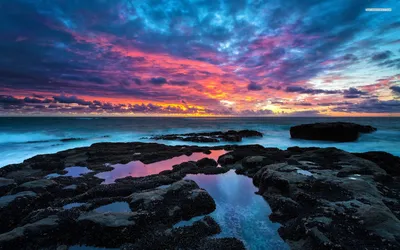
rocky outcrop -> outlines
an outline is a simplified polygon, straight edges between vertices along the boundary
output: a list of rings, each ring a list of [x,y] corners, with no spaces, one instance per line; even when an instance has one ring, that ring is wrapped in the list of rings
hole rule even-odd
[[[356,141],[358,138],[360,133],[370,133],[376,131],[377,129],[371,126],[359,125],[359,124],[343,122],[333,122],[331,123],[323,123],[305,124],[291,127],[290,132],[291,138],[295,139],[318,140],[344,142]]]
[[[23,163],[4,167],[0,171],[0,249],[47,249],[67,248],[72,245],[83,245],[127,249],[245,249],[240,239],[209,237],[221,232],[219,226],[212,218],[207,216],[189,226],[178,228],[173,226],[180,221],[211,213],[216,206],[211,196],[194,182],[182,180],[187,174],[220,174],[235,168],[237,173],[251,177],[259,192],[268,202],[272,211],[271,220],[281,223],[280,234],[292,249],[398,249],[400,245],[400,192],[400,158],[383,152],[349,153],[333,148],[290,148],[283,150],[256,145],[242,146],[235,145],[219,147],[173,146],[151,143],[99,143],[90,147],[73,149],[54,154],[37,156],[27,160]],[[219,157],[217,162],[210,156],[199,160],[180,163],[158,174],[141,177],[128,177],[117,179],[114,184],[104,185],[95,175],[101,172],[110,171],[110,164],[138,161],[150,163],[199,152],[210,154],[210,150],[227,150],[226,154]],[[64,174],[67,166],[85,166],[93,171],[79,177],[61,176],[49,179],[45,176],[54,173]],[[117,211],[99,212],[99,207],[122,203],[129,207],[128,211]]]
[[[166,140],[187,141],[194,142],[211,143],[224,141],[229,142],[241,142],[243,138],[256,137],[263,137],[262,133],[252,130],[242,130],[238,131],[230,130],[226,132],[213,132],[199,133],[177,134],[172,134],[150,137],[150,139],[157,140]]]
[[[259,188],[259,192],[269,203],[273,212],[270,218],[283,224],[283,226],[279,231],[282,237],[288,240],[293,249],[350,249],[356,246],[360,249],[395,249],[400,247],[400,223],[398,215],[398,210],[393,203],[399,205],[398,196],[394,197],[381,191],[386,188],[397,194],[400,190],[393,185],[390,189],[388,184],[393,183],[386,171],[373,162],[357,157],[352,154],[334,148],[309,150],[300,154],[294,154],[285,162],[265,166],[257,172],[253,180]],[[388,206],[387,202],[391,202],[393,206]]]

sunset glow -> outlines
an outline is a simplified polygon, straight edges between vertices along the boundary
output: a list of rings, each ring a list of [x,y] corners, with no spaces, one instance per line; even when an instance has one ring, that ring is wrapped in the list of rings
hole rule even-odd
[[[38,115],[166,116],[400,116],[400,5],[398,1],[372,1],[359,0],[303,1],[194,1],[131,1],[125,0],[103,1],[45,1],[15,0],[0,3],[0,115]],[[366,8],[384,7],[392,7],[392,12],[366,12]]]

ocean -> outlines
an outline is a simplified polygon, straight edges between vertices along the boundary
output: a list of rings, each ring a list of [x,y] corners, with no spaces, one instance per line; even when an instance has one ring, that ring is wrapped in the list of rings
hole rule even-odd
[[[165,117],[105,118],[101,117],[95,118],[69,117],[0,117],[0,167],[10,164],[19,163],[28,158],[40,154],[54,153],[60,151],[77,147],[89,146],[94,143],[103,142],[132,142],[136,141],[147,142],[155,142],[151,140],[142,138],[154,135],[177,133],[204,132],[209,131],[251,129],[259,131],[265,135],[261,138],[247,139],[235,144],[258,144],[268,147],[276,147],[282,149],[293,146],[308,147],[314,146],[319,147],[336,147],[351,152],[384,151],[400,157],[400,118],[393,117],[379,118],[363,117],[351,118],[311,117],[307,118],[295,117],[222,118],[169,118]],[[341,143],[300,140],[291,139],[289,131],[291,126],[305,123],[324,122],[332,122],[339,121],[353,122],[365,125],[371,125],[379,129],[378,131],[370,134],[363,134],[357,142]],[[161,143],[172,145],[195,145],[196,143],[176,141],[157,141]],[[224,143],[203,143],[200,145],[219,145]]]

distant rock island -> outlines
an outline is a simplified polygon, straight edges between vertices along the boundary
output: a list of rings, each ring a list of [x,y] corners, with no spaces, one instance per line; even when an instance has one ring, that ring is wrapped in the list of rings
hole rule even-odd
[[[192,142],[211,143],[224,141],[229,142],[241,142],[243,138],[254,137],[261,137],[264,135],[258,131],[250,130],[242,130],[238,131],[230,130],[226,132],[217,131],[217,132],[194,133],[180,134],[172,134],[162,135],[150,137],[150,139],[159,140],[166,140],[187,141]]]
[[[323,123],[305,124],[294,126],[290,128],[290,132],[291,138],[298,139],[315,140],[319,140],[341,142],[347,142],[356,141],[358,138],[360,133],[372,133],[378,129],[368,125],[361,125],[353,123],[343,122],[330,122],[328,123]]]

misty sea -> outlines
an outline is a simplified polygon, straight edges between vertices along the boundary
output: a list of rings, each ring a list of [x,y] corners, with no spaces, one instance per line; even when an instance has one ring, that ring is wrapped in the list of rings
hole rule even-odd
[[[152,140],[142,138],[154,135],[181,133],[250,129],[260,131],[265,135],[261,138],[247,139],[235,144],[259,144],[266,147],[276,147],[282,149],[294,146],[307,147],[336,147],[351,152],[384,151],[400,157],[400,117],[373,118],[369,117],[345,118],[310,117],[306,118],[298,117],[268,117],[246,118],[241,117],[229,118],[189,118],[143,117],[128,118],[86,117],[0,117],[0,167],[10,164],[19,163],[26,159],[39,154],[53,153],[71,148],[89,146],[94,143],[105,142],[132,142],[136,141],[147,142],[156,142]],[[362,134],[357,142],[340,143],[291,139],[289,131],[291,126],[307,123],[322,122],[333,122],[340,121],[353,122],[378,128],[376,132],[369,134]],[[196,143],[176,141],[156,141],[169,145],[195,145]],[[234,144],[227,142],[225,143],[204,143],[200,145],[207,145]]]

